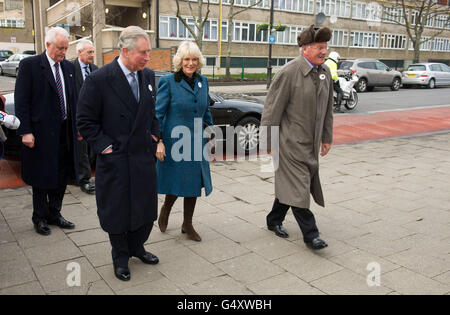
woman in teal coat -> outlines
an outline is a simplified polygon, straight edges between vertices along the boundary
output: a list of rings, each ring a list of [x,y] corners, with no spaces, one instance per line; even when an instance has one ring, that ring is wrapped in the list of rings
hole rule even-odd
[[[205,188],[205,194],[209,195],[212,191],[212,185],[208,157],[204,135],[204,126],[214,125],[209,107],[209,86],[207,78],[197,72],[205,64],[204,59],[197,45],[192,42],[185,41],[181,43],[174,58],[175,73],[164,76],[159,81],[156,105],[156,115],[161,125],[162,135],[161,139],[165,148],[164,152],[156,152],[159,159],[157,167],[158,193],[166,195],[161,211],[158,222],[161,232],[165,232],[167,228],[169,215],[172,207],[178,197],[184,197],[184,221],[182,227],[182,233],[186,233],[190,239],[201,242],[201,238],[192,226],[192,219],[197,198],[201,196],[201,189]]]

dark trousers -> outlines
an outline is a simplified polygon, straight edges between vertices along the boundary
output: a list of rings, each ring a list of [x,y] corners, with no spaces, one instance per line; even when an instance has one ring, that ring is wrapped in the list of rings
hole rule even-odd
[[[73,153],[71,149],[72,147],[67,143],[70,143],[67,132],[67,121],[62,124],[60,139],[60,144],[57,150],[59,155],[58,164],[59,162],[58,171],[58,186],[54,189],[44,189],[36,187],[32,187],[33,195],[33,212],[32,221],[36,224],[41,221],[45,221],[49,222],[53,221],[61,216],[60,212],[61,212],[63,200],[69,177],[73,176]]]
[[[337,94],[337,107],[340,107],[342,102],[344,92],[340,86],[339,81],[333,83],[333,87]]]
[[[84,140],[78,141],[78,155],[79,181],[80,185],[84,185],[89,183],[90,182],[91,174],[91,168],[89,154],[89,146],[87,142],[83,139]]]
[[[151,223],[143,226],[136,231],[119,234],[109,234],[110,242],[112,246],[112,257],[114,266],[118,267],[127,268],[129,258],[133,256],[141,256],[145,254],[144,244],[148,239],[153,227],[153,223]]]
[[[278,199],[275,199],[272,210],[267,217],[267,225],[272,226],[281,225],[284,220],[288,210],[292,208],[293,213],[296,220],[299,225],[303,235],[304,242],[311,242],[315,238],[319,237],[319,233],[313,213],[308,209],[293,207],[280,203]]]

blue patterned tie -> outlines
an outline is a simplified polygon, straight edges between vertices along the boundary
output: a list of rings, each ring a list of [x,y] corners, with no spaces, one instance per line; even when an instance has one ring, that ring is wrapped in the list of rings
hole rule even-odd
[[[138,103],[139,101],[139,89],[136,77],[136,73],[130,73],[130,75],[132,78],[130,85],[132,89],[134,95]]]
[[[58,93],[59,102],[62,120],[64,120],[68,117],[66,117],[66,113],[65,106],[63,89],[60,75],[59,68],[59,63],[55,63],[56,75],[56,85]]]

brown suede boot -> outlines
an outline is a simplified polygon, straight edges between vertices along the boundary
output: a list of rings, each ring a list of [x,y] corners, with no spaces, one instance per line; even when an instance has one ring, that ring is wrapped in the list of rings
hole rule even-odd
[[[158,226],[159,224],[160,231],[164,233],[167,229],[169,216],[173,205],[177,198],[176,196],[168,195],[166,195],[165,201],[161,209],[161,211],[158,220]]]
[[[184,221],[182,225],[182,234],[186,233],[189,239],[199,242],[201,241],[201,237],[199,235],[195,230],[192,224],[192,220],[195,206],[197,198],[193,197],[194,198],[184,198]]]

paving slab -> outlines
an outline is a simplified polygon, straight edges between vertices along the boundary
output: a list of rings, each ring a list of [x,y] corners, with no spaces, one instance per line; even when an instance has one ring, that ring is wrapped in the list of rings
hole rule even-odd
[[[77,186],[68,186],[62,214],[77,225],[75,230],[64,230],[51,226],[52,234],[46,237],[35,234],[31,220],[31,192],[29,187],[0,190],[0,294],[16,294],[88,295],[107,294],[137,295],[142,294],[156,295],[293,294],[450,294],[450,148],[450,132],[440,134],[333,146],[328,156],[321,160],[321,175],[326,203],[325,209],[312,203],[311,209],[315,215],[321,237],[328,241],[329,247],[319,252],[313,252],[304,245],[302,234],[294,217],[289,210],[283,225],[289,231],[289,238],[281,239],[266,228],[266,216],[273,205],[273,173],[262,173],[257,161],[224,161],[211,163],[214,192],[211,196],[199,198],[194,218],[194,226],[203,238],[200,243],[188,239],[180,230],[183,219],[183,204],[181,198],[174,206],[166,233],[161,233],[156,222],[145,248],[160,258],[160,263],[155,266],[146,265],[136,258],[130,259],[131,281],[124,283],[115,278],[111,258],[111,248],[107,234],[100,227],[96,211],[95,196],[83,194]],[[70,271],[65,268],[72,262],[79,263],[82,271],[81,286],[69,287],[66,281]],[[369,274],[368,264],[375,262],[380,265],[380,286],[370,287],[366,281]],[[160,206],[165,196],[159,195]]]

